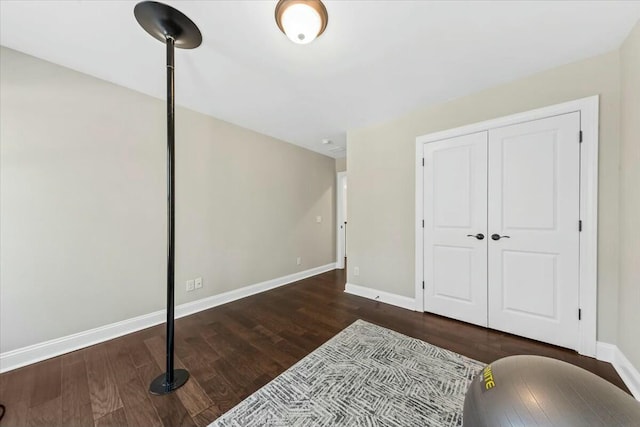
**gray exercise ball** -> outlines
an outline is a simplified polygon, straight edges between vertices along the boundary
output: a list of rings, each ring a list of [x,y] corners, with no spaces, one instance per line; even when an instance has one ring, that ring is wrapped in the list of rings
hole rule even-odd
[[[463,417],[463,427],[536,426],[627,426],[640,427],[640,402],[607,381],[583,369],[565,362],[541,356],[511,356],[496,361],[485,367],[471,383],[465,397]]]

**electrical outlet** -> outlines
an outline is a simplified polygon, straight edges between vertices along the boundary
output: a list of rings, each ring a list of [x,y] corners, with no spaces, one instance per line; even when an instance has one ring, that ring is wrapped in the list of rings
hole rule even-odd
[[[189,292],[193,291],[195,288],[195,284],[194,280],[187,280],[186,283],[186,291]]]
[[[322,217],[320,216],[316,216],[316,221],[317,223],[321,223],[322,221]]]
[[[297,257],[296,261],[297,265],[301,265],[301,257]]]
[[[359,276],[360,274],[360,272],[359,267],[354,267],[354,276]]]
[[[203,287],[203,281],[202,277],[199,277],[195,279],[195,289],[199,289]]]

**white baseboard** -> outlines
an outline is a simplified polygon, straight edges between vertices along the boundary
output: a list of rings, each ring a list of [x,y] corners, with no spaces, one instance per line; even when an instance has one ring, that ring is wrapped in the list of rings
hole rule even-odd
[[[359,296],[389,304],[410,310],[415,311],[415,299],[374,289],[358,285],[347,283],[345,287],[345,292],[351,294]]]
[[[611,363],[621,378],[636,400],[640,401],[640,372],[631,363],[620,349],[615,345],[602,342],[597,342],[597,349],[596,358],[599,360]]]
[[[83,348],[162,323],[166,314],[166,310],[162,310],[106,325],[89,330],[35,344],[6,352],[0,354],[0,374],[9,371],[63,354]]]
[[[0,354],[0,373],[16,369],[34,363],[109,340],[165,322],[166,310],[161,310],[70,335],[6,352]],[[179,318],[256,294],[335,269],[335,262],[325,265],[241,288],[179,305],[175,307],[175,317]]]
[[[182,317],[246,297],[288,284],[335,269],[335,262],[325,265],[300,272],[237,289],[177,306],[175,313],[176,318]]]
[[[596,346],[596,359],[602,361],[613,363],[615,356],[616,351],[618,351],[617,346],[613,345],[613,344],[597,341]]]

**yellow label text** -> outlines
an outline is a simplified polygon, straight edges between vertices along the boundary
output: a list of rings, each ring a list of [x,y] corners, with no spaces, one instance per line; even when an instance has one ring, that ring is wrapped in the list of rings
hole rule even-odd
[[[494,387],[495,387],[495,383],[491,367],[491,365],[487,365],[483,371],[483,377],[484,381],[485,389],[488,390]]]

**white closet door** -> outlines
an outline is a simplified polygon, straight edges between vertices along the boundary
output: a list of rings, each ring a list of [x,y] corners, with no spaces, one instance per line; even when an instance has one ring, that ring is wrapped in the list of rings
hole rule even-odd
[[[424,303],[426,311],[487,327],[487,238],[486,234],[487,210],[487,131],[423,145],[425,164],[424,173],[424,269],[425,286]],[[474,237],[479,234],[483,235],[482,240]]]
[[[580,115],[576,112],[497,129],[489,131],[488,194],[488,281],[489,306],[488,317],[489,327],[557,345],[574,349],[578,347],[579,327],[578,320],[579,228],[579,141]],[[493,234],[504,237],[494,241]]]

